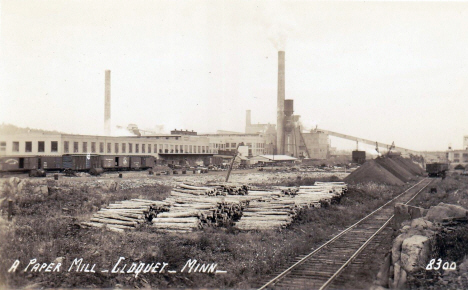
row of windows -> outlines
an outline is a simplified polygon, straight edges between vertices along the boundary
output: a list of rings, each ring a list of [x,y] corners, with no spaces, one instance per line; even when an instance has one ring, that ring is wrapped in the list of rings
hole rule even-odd
[[[127,148],[129,153],[197,153],[208,153],[208,146],[182,145],[156,144],[151,144],[117,143],[109,143],[99,142],[99,144],[96,142],[90,142],[90,151],[88,151],[88,142],[82,142],[82,152],[79,151],[79,142],[73,142],[73,153],[111,153],[127,153]],[[64,141],[64,153],[70,153],[70,145],[69,141]],[[97,151],[96,145],[99,145],[99,151]]]
[[[460,157],[460,153],[454,153],[454,158],[459,158]],[[464,153],[461,155],[465,158],[468,158],[468,153]]]
[[[32,152],[33,148],[33,142],[31,141],[26,141],[25,144],[24,151],[27,152]],[[40,152],[45,152],[45,141],[38,141],[37,144],[37,151]],[[53,152],[58,152],[58,141],[51,141],[50,144],[50,151]],[[12,141],[12,151],[15,152],[20,152],[20,142],[16,141]],[[6,151],[6,142],[2,142],[2,147],[5,149],[1,151]]]
[[[123,143],[115,143],[112,147],[112,143],[96,142],[81,142],[77,142],[63,141],[63,152],[66,153],[117,153],[127,153],[127,148],[129,153],[205,153],[209,153],[209,149],[208,146],[183,145],[157,144],[145,144]],[[33,152],[33,141],[26,141],[24,144],[24,152]],[[46,151],[45,141],[37,141],[37,152],[41,153]],[[50,141],[50,152],[58,152],[58,141]],[[20,142],[16,141],[12,141],[12,152],[20,152]],[[2,141],[0,144],[0,152],[6,150],[7,143]],[[71,144],[73,147],[69,148]]]

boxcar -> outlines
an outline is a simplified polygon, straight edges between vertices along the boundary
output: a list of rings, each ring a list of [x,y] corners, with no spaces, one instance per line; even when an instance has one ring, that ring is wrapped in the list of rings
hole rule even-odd
[[[28,170],[38,169],[38,166],[40,166],[40,162],[39,164],[38,159],[35,155],[34,157],[1,157],[0,160],[0,171],[30,171]]]
[[[63,169],[70,169],[78,171],[84,170],[88,170],[91,168],[96,168],[100,167],[99,164],[99,156],[95,155],[88,156],[86,155],[63,155],[62,160],[62,164]]]
[[[152,156],[143,156],[141,159],[141,167],[147,169],[145,168],[150,168],[154,167],[155,163],[155,158]]]
[[[141,165],[142,157],[138,156],[131,156],[130,159],[130,168],[133,169],[140,169],[141,167]]]
[[[428,163],[430,164],[426,164],[426,172],[428,173],[429,177],[441,177],[445,176],[446,172],[447,170],[448,172],[449,165],[445,163]]]
[[[62,168],[62,157],[60,156],[39,156],[38,158],[38,162],[40,165],[39,169],[50,170],[58,170]]]

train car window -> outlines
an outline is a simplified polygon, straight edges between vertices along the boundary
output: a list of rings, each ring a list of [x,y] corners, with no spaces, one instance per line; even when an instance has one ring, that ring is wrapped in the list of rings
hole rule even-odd
[[[96,153],[96,142],[91,142],[91,153]]]
[[[43,141],[38,141],[38,152],[45,152],[45,142]]]
[[[13,152],[19,152],[19,142],[14,141],[13,144]]]
[[[131,143],[129,143],[129,153],[133,153],[133,144]]]
[[[146,150],[145,151],[146,147],[145,149],[146,145],[144,144],[142,144],[142,153],[147,153],[145,152]]]
[[[99,151],[100,153],[104,153],[104,142],[100,142],[99,147]]]
[[[122,143],[122,153],[126,153],[126,143]]]
[[[32,143],[31,141],[27,141],[26,143],[25,141],[25,152],[32,152]]]
[[[86,153],[87,153],[88,149],[87,150],[87,145],[88,143],[87,142],[83,142],[82,147],[83,151],[81,152]]]
[[[119,143],[115,143],[115,153],[119,153]]]
[[[6,151],[6,142],[0,142],[0,151],[2,152]]]
[[[135,153],[139,153],[139,144],[135,144]]]
[[[69,153],[69,141],[64,141],[64,153]]]
[[[111,143],[107,143],[107,153],[111,153]]]
[[[51,152],[58,152],[58,141],[51,141]]]
[[[79,152],[79,148],[77,147],[79,147],[78,142],[73,142],[73,151],[74,153],[78,153]]]

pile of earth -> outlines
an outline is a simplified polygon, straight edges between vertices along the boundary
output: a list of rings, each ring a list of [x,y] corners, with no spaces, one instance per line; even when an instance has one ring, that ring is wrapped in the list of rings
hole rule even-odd
[[[409,159],[398,156],[393,156],[389,157],[385,156],[386,157],[379,157],[375,159],[366,161],[363,165],[346,177],[344,181],[351,184],[356,183],[360,183],[372,181],[372,182],[383,183],[393,185],[402,185],[414,179],[418,176],[422,176],[424,174],[424,170],[418,165]]]

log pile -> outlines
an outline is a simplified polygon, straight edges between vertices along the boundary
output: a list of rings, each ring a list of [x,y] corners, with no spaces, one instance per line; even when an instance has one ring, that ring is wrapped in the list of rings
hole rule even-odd
[[[261,230],[285,228],[294,220],[301,209],[313,207],[320,207],[338,201],[347,190],[346,184],[338,182],[316,182],[315,186],[285,187],[273,187],[269,189],[256,188],[253,190],[243,185],[221,184],[210,186],[199,186],[182,183],[172,191],[170,196],[163,201],[156,201],[137,199],[119,202],[102,209],[95,214],[89,222],[82,224],[91,227],[106,227],[112,230],[120,232],[126,229],[136,229],[146,222],[159,231],[181,233],[189,232],[207,227],[224,227],[233,225],[237,228],[243,230]]]
[[[138,228],[144,223],[153,219],[161,212],[169,211],[169,204],[165,202],[139,199],[132,199],[130,200],[120,201],[101,209],[93,215],[89,222],[83,222],[82,225],[86,227],[96,227],[101,228],[106,227],[110,230],[118,232],[122,232],[125,230],[132,230]]]
[[[294,220],[301,209],[313,207],[320,207],[338,201],[347,190],[346,184],[340,183],[316,182],[315,186],[302,186],[293,188],[289,187],[276,187],[276,191],[261,191],[257,190],[248,192],[250,196],[256,195],[259,199],[250,203],[249,207],[244,210],[242,217],[234,226],[241,230],[268,230],[285,228]]]

